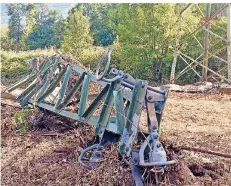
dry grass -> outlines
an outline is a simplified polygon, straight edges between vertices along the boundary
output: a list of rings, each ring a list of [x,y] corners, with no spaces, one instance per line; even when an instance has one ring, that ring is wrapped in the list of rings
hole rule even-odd
[[[94,128],[79,123],[77,127],[64,129],[67,123],[73,122],[59,117],[48,114],[50,118],[45,131],[41,130],[32,132],[20,133],[15,131],[14,113],[21,109],[10,106],[2,105],[2,120],[2,181],[6,186],[23,185],[79,185],[133,185],[130,168],[118,159],[116,144],[109,146],[105,149],[105,161],[95,170],[89,171],[84,169],[77,161],[78,156],[86,144],[94,142]],[[217,94],[211,95],[179,93],[170,92],[166,105],[162,124],[163,128],[162,138],[168,153],[169,157],[176,159],[178,164],[167,168],[167,183],[178,186],[189,185],[207,185],[226,186],[231,185],[230,180],[231,175],[230,164],[230,160],[212,155],[183,151],[174,148],[175,145],[184,145],[231,154],[230,148],[231,134],[231,114],[230,116],[231,105],[230,96]]]

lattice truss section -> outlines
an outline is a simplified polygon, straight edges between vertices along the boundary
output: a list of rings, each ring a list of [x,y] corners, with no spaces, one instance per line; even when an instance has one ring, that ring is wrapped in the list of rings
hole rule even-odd
[[[171,74],[170,81],[173,82],[179,79],[183,75],[189,71],[193,71],[198,78],[203,81],[207,81],[211,80],[217,82],[231,82],[231,31],[230,33],[231,27],[231,4],[179,4],[178,15],[178,20],[177,22],[178,26],[177,35],[175,41],[175,48]],[[185,29],[190,33],[188,34],[184,33]],[[181,61],[184,65],[179,65]]]

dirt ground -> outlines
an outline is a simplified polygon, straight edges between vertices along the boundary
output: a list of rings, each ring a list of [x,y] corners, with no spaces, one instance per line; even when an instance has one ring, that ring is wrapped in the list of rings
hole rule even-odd
[[[48,127],[42,130],[35,130],[22,133],[15,129],[15,122],[14,113],[22,110],[2,103],[1,108],[2,166],[1,165],[2,178],[2,185],[7,186],[40,186],[93,185],[133,185],[130,168],[119,160],[116,149],[116,144],[108,146],[105,150],[105,161],[95,170],[87,171],[77,161],[78,156],[87,143],[94,141],[94,131],[92,127],[80,124],[75,127],[67,127],[65,126],[73,121],[55,116],[51,116]],[[166,168],[167,176],[168,181],[166,185],[172,185],[181,186],[185,185],[222,186],[231,186],[231,159],[219,157],[210,154],[191,151],[181,150],[175,147],[184,146],[193,147],[222,153],[231,154],[231,96],[215,94],[195,94],[170,92],[165,109],[163,118],[161,139],[163,141],[167,151],[178,163],[174,166]]]

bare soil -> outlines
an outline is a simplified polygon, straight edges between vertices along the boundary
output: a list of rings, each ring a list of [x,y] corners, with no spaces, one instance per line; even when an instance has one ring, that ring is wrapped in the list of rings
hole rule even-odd
[[[69,127],[69,124],[74,124],[74,122],[51,114],[47,114],[50,118],[44,129],[33,130],[22,133],[16,130],[14,114],[22,109],[5,104],[1,104],[1,113],[2,141],[1,145],[2,151],[2,164],[1,168],[2,176],[2,185],[9,186],[15,186],[26,185],[31,186],[44,185],[48,186],[91,185],[124,185],[128,186],[133,184],[130,168],[119,160],[116,148],[116,144],[108,146],[105,150],[105,160],[97,169],[89,171],[84,169],[77,161],[78,156],[87,143],[94,143],[94,128],[78,122],[77,127]],[[209,154],[190,151],[180,150],[177,146],[184,146],[195,147],[207,150],[217,151],[222,153],[231,154],[231,96],[215,94],[200,94],[178,93],[170,92],[164,112],[161,137],[169,156],[177,160],[177,164],[166,168],[167,176],[166,185],[174,185],[178,186],[189,185],[198,185],[231,186],[231,160]]]

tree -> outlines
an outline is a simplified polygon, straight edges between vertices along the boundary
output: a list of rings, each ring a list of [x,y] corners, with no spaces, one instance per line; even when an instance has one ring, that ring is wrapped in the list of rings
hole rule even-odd
[[[1,49],[7,51],[12,50],[14,47],[14,39],[10,39],[8,36],[9,32],[9,30],[8,26],[4,26],[2,27],[1,28],[1,40],[0,38],[1,42]]]
[[[23,19],[25,15],[26,10],[26,6],[25,5],[21,3],[16,3],[18,4],[10,4],[7,6],[8,10],[8,16],[10,16],[9,21],[9,38],[14,40],[16,48],[15,46],[16,51],[17,50],[21,49],[23,34],[24,34],[24,30]]]
[[[58,48],[61,46],[62,37],[63,33],[62,34],[62,29],[64,29],[65,24],[65,20],[60,17],[57,10],[53,10],[49,9],[47,5],[41,4],[37,5],[37,8],[33,7],[32,7],[28,10],[33,10],[33,14],[27,14],[30,15],[28,18],[33,20],[33,21],[37,20],[37,21],[36,25],[35,22],[30,25],[28,25],[28,28],[32,28],[32,30],[28,36],[29,37],[25,40],[29,48],[33,50],[39,48],[43,48],[51,46],[54,46]]]
[[[83,8],[81,7],[77,8],[75,8],[70,11],[68,16],[68,20],[66,28],[64,31],[63,41],[62,44],[62,49],[66,52],[68,52],[77,57],[83,50],[84,49],[88,48],[92,43],[92,39],[89,32],[90,30],[90,26],[89,21],[87,17],[83,15]]]
[[[110,45],[115,40],[116,36],[116,35],[110,27],[109,24],[110,23],[109,16],[110,11],[116,8],[116,5],[114,4],[79,4],[75,6],[77,7],[77,8],[81,6],[83,7],[83,15],[84,15],[89,17],[90,27],[90,32],[93,38],[93,44],[97,46],[103,45],[104,46]]]
[[[33,3],[29,3],[26,8],[26,30],[27,36],[35,29],[38,23],[38,17],[39,11],[38,6],[37,6]]]
[[[157,73],[158,69],[156,69],[156,62],[160,63],[160,67],[163,60],[169,53],[172,49],[172,45],[171,40],[173,40],[177,32],[177,25],[175,24],[177,20],[177,16],[175,12],[175,5],[171,4],[120,4],[116,10],[111,13],[112,18],[109,19],[113,20],[117,20],[111,23],[111,28],[115,30],[118,36],[116,43],[120,46],[121,50],[120,51],[122,59],[121,60],[120,66],[127,71],[131,73],[137,77],[147,78],[153,76]]]

